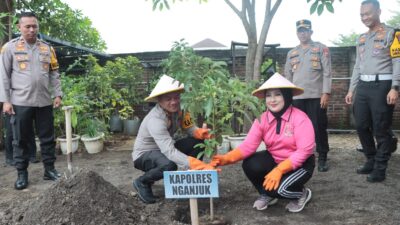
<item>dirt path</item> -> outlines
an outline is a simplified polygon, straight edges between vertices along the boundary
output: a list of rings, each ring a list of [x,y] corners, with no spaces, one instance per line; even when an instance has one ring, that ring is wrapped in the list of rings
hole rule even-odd
[[[366,176],[355,174],[355,168],[364,161],[363,156],[354,150],[358,143],[355,134],[338,135],[329,135],[331,150],[329,157],[330,171],[326,173],[315,171],[313,177],[307,185],[313,192],[313,199],[301,213],[290,213],[283,210],[288,200],[280,200],[277,205],[272,206],[264,211],[257,211],[251,208],[254,201],[257,197],[256,192],[245,177],[240,164],[225,166],[219,176],[220,198],[215,199],[215,214],[222,216],[232,224],[244,225],[265,224],[302,224],[306,225],[319,224],[335,224],[373,225],[377,224],[394,225],[400,224],[400,156],[399,151],[394,154],[390,162],[386,180],[382,183],[372,184],[366,182]],[[101,179],[92,179],[100,185],[108,180],[112,185],[104,185],[109,188],[117,187],[110,192],[123,196],[130,208],[136,209],[131,218],[136,218],[136,222],[103,222],[103,224],[185,224],[190,223],[188,200],[161,200],[156,204],[144,205],[138,199],[131,185],[132,179],[142,174],[133,168],[130,155],[132,151],[117,151],[121,149],[128,149],[130,143],[114,142],[107,148],[112,150],[93,155],[82,152],[74,155],[74,166],[81,168],[86,168],[99,174],[105,181]],[[14,168],[6,167],[0,167],[0,224],[28,224],[24,220],[24,212],[30,204],[39,204],[40,199],[47,197],[44,193],[55,192],[57,184],[42,180],[43,173],[42,164],[30,164],[29,171],[29,188],[22,191],[16,191],[13,187],[16,177],[16,172]],[[199,202],[199,212],[200,216],[208,215],[208,200],[202,199]],[[60,215],[58,222],[44,223],[42,224],[83,224],[83,221],[74,221],[64,218]],[[61,171],[66,170],[66,157],[60,154],[57,159],[56,167]],[[154,194],[161,196],[165,195],[162,181],[155,183]],[[0,160],[4,160],[4,152],[0,152]],[[58,203],[48,207],[62,207]],[[98,217],[98,212],[87,217]],[[60,200],[67,201],[64,196],[60,196]],[[89,202],[84,210],[93,204]],[[49,213],[59,210],[53,208]],[[106,210],[98,207],[100,211]],[[94,203],[99,199],[93,199]],[[94,213],[91,211],[86,214]]]

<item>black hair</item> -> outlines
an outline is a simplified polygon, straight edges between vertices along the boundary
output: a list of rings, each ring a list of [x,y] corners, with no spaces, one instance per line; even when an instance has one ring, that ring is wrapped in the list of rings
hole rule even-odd
[[[363,5],[368,4],[372,4],[376,9],[380,9],[380,4],[378,0],[365,0],[360,4]]]
[[[33,17],[37,19],[38,19],[35,13],[33,12],[22,12],[18,14],[18,22],[20,22],[21,18],[26,17]]]

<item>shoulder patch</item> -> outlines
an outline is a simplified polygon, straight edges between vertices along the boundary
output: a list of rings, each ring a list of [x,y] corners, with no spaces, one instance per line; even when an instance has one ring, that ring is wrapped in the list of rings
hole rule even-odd
[[[189,112],[185,113],[185,114],[183,118],[182,123],[182,125],[181,123],[182,128],[187,129],[193,126],[193,122],[192,120]]]
[[[59,69],[59,67],[58,60],[57,60],[55,51],[53,47],[50,47],[51,55],[50,62],[51,70],[55,70]]]
[[[391,46],[390,49],[390,54],[392,58],[399,58],[400,56],[400,31],[396,31],[394,35],[393,41]]]

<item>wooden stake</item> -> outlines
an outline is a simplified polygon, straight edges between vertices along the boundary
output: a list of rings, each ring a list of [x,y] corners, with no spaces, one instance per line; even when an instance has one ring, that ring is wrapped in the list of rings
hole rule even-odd
[[[73,108],[73,106],[65,106],[61,108],[65,111],[65,116],[66,122],[65,127],[66,125],[66,131],[67,149],[67,165],[71,176],[73,172],[72,161],[72,136],[71,117],[71,112]]]
[[[199,225],[198,210],[198,204],[197,199],[195,199],[191,198],[190,200],[190,204],[191,220],[191,224],[194,225]]]

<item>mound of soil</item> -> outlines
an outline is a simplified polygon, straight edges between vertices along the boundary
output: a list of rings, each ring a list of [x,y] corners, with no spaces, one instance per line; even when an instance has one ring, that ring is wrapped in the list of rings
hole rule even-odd
[[[90,224],[102,225],[111,224],[127,224],[136,225],[147,224],[145,215],[141,215],[143,210],[143,205],[139,204],[137,200],[130,196],[123,193],[96,173],[89,170],[81,170],[70,178],[61,180],[42,193],[38,198],[31,200],[22,218],[19,215],[20,224],[83,224],[87,225]]]

